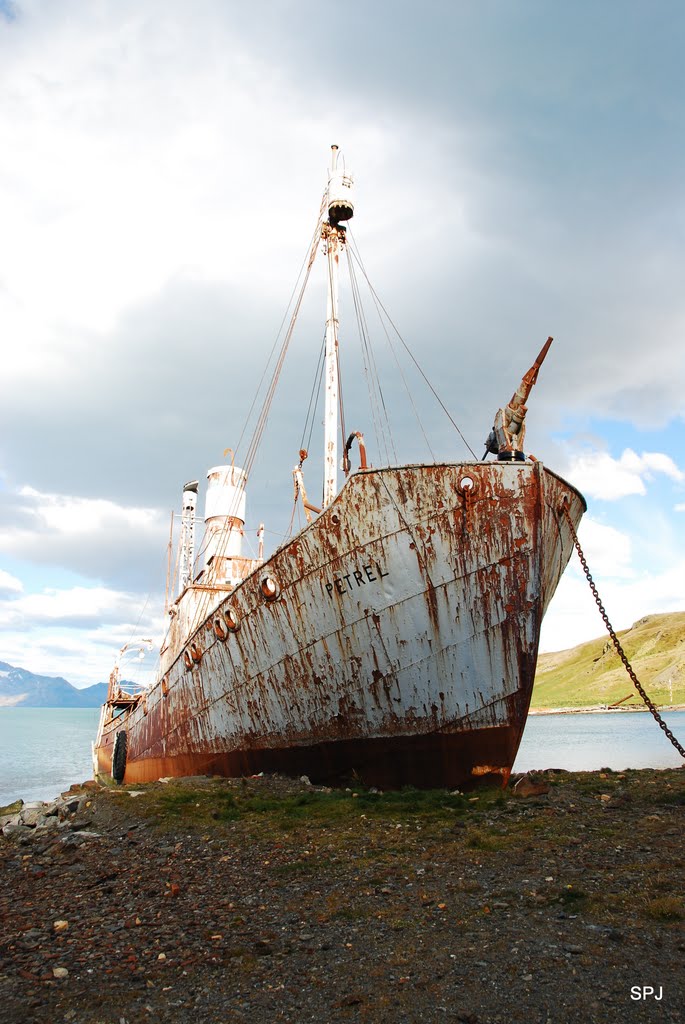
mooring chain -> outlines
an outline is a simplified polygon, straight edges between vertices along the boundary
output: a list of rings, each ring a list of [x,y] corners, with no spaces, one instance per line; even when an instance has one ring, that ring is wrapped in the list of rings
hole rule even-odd
[[[611,624],[598,592],[579,541],[566,502],[561,507],[560,511],[565,515],[579,558],[602,618],[616,650],[626,670],[643,701],[660,727],[681,756],[685,759],[685,750],[673,734],[658,712],[656,707],[643,688],[636,675]]]

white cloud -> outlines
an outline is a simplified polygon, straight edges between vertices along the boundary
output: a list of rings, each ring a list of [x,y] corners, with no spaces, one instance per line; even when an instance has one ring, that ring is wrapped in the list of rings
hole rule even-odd
[[[337,110],[334,123],[344,122],[346,139],[331,138],[331,112],[316,91],[304,98],[291,68],[275,64],[241,38],[236,19],[217,4],[209,4],[210,17],[177,2],[170,20],[167,5],[152,3],[140,13],[105,3],[98,9],[69,19],[46,11],[16,26],[13,50],[8,35],[0,51],[0,131],[2,135],[0,217],[8,244],[0,249],[1,302],[15,340],[4,365],[5,381],[66,373],[71,362],[107,360],[106,341],[124,311],[159,294],[172,280],[220,281],[262,297],[272,289],[282,303],[292,285],[294,241],[300,262],[323,189],[328,143],[338,140],[353,153],[363,153],[368,182],[410,150],[408,127],[358,111],[350,101]],[[412,225],[432,228],[459,205],[450,186],[421,188],[417,175],[400,181],[383,172],[377,215],[378,226],[401,205],[406,212],[398,245],[407,244]],[[433,177],[435,140],[427,134],[423,162]],[[83,333],[99,334],[94,350]]]
[[[630,532],[600,523],[586,513],[577,533],[601,600],[615,630],[626,629],[646,614],[685,610],[685,553],[676,531],[670,531],[662,513],[656,508],[636,530],[634,524]],[[605,634],[606,628],[577,556],[574,551],[542,625],[540,651],[554,651],[567,649]],[[651,525],[658,541],[654,544],[648,543],[640,533]],[[645,549],[650,556],[644,559]]]
[[[15,492],[5,491],[3,497],[4,524],[0,524],[0,550],[41,568],[53,582],[34,592],[25,592],[19,579],[0,571],[0,660],[48,675],[61,674],[76,686],[106,680],[120,646],[143,633],[161,641],[165,551],[169,524],[155,509],[121,506],[108,500],[41,492],[32,486],[23,486]],[[89,585],[88,579],[135,579],[137,574],[148,576],[143,592],[100,584]],[[85,581],[76,585],[61,585],[65,570],[69,576],[80,571]],[[147,658],[144,668],[150,672],[156,658]],[[151,578],[156,592],[145,599]],[[139,573],[141,561],[146,573]]]
[[[10,594],[21,593],[23,590],[23,586],[22,581],[3,570],[0,570],[0,594]]]
[[[646,470],[648,478],[650,471],[664,474],[674,481],[680,483],[685,482],[685,474],[678,467],[670,456],[660,453],[644,452],[641,457],[635,457],[641,469]]]
[[[94,587],[47,588],[41,592],[0,600],[0,659],[40,674],[65,676],[73,685],[86,685],[107,680],[118,651],[126,642],[143,636],[152,637],[158,646],[162,636],[163,624],[157,600],[152,609],[142,603],[139,595]],[[146,658],[141,670],[149,675],[154,671],[157,656],[154,652]],[[126,664],[126,675],[131,678]]]
[[[587,451],[573,456],[568,472],[568,479],[588,497],[603,500],[616,500],[633,494],[644,495],[648,492],[644,482],[653,479],[653,474],[657,473],[662,474],[679,483],[685,482],[685,475],[678,467],[670,456],[662,453],[646,452],[639,455],[631,449],[625,449],[618,459],[613,458],[607,451]]]
[[[111,621],[120,621],[122,612],[130,616],[133,595],[118,594],[101,587],[74,587],[67,589],[49,588],[40,593],[24,595],[20,598],[0,606],[0,627],[8,625],[38,627],[59,623],[64,624],[74,623],[95,625]]]
[[[629,581],[596,575],[595,580],[602,603],[615,630],[624,630],[647,614],[685,610],[685,559],[680,558],[673,566],[661,572],[639,574]],[[562,579],[543,623],[540,650],[549,652],[567,649],[594,638],[608,635],[599,611],[586,580],[577,568],[569,568]]]
[[[7,491],[3,497],[0,526],[0,551],[35,565],[48,565],[68,568],[85,577],[111,583],[139,580],[157,586],[163,572],[164,554],[168,537],[168,520],[156,509],[120,505],[103,498],[88,498],[52,493],[43,493],[30,486],[23,486],[13,493]]]
[[[663,549],[654,549],[653,569],[637,568],[633,557],[641,552],[641,542],[638,536],[598,522],[586,514],[579,528],[579,539],[603,604],[614,629],[624,630],[646,614],[685,610],[685,553],[668,539]],[[575,551],[556,592],[542,626],[540,651],[564,650],[605,634],[606,628]]]
[[[34,521],[35,529],[49,533],[84,536],[89,533],[97,533],[119,524],[132,529],[148,528],[158,521],[158,512],[154,509],[123,507],[105,499],[93,499],[56,494],[44,494],[29,486],[19,488],[18,494],[30,500],[24,508]],[[3,536],[0,532],[0,547]]]
[[[587,515],[583,519],[578,532],[579,540],[584,551],[592,572],[604,577],[619,578],[629,578],[635,575],[631,566],[632,552],[632,542],[630,536],[614,527],[599,523]]]

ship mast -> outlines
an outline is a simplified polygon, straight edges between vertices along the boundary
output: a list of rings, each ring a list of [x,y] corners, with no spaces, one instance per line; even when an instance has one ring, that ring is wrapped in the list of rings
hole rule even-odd
[[[351,219],[354,209],[352,188],[353,180],[351,175],[338,168],[338,147],[334,144],[331,148],[331,160],[328,185],[328,219],[321,228],[327,257],[328,274],[325,350],[324,463],[323,509],[328,507],[335,498],[337,491],[338,406],[339,400],[338,344],[339,315],[339,262],[346,240],[346,228],[341,222]]]

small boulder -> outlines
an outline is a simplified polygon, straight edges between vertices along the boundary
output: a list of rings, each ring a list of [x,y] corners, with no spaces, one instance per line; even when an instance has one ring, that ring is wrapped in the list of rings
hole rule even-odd
[[[513,792],[515,796],[523,798],[548,794],[550,788],[548,784],[535,778],[527,773],[520,778],[513,787]]]
[[[35,827],[45,819],[45,806],[42,802],[37,804],[25,804],[20,813],[20,823],[26,826]]]
[[[70,831],[61,837],[61,841],[64,846],[71,846],[78,847],[91,840],[98,840],[102,838],[100,833],[85,830],[76,832]]]
[[[0,815],[7,815],[16,814],[20,811],[24,804],[24,800],[20,798],[10,804],[0,807]]]
[[[59,823],[56,816],[46,816],[36,824],[36,831],[57,830],[59,827]]]
[[[9,823],[2,828],[2,834],[7,838],[15,841],[24,842],[30,839],[34,833],[34,829],[25,825]]]

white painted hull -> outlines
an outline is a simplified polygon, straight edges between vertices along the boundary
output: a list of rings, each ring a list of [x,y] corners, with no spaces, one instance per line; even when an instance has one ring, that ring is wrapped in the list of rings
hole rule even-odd
[[[140,782],[164,776],[215,772],[234,776],[268,769],[308,775],[314,781],[337,781],[356,773],[368,785],[461,785],[488,776],[508,777],[524,726],[533,684],[541,620],[572,551],[572,539],[559,509],[564,501],[576,526],[586,506],[578,491],[537,462],[483,462],[360,471],[352,475],[332,505],[224,598],[194,634],[178,638],[162,655],[162,675],[143,701],[109,722],[107,706],[95,748],[100,771],[109,771],[115,732],[125,729],[128,743],[125,782]],[[259,585],[267,574],[279,584],[278,599],[266,600]],[[236,633],[223,628],[227,609],[241,623]]]

